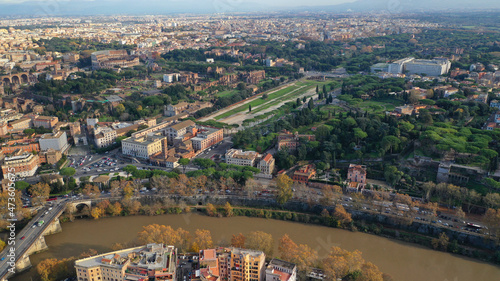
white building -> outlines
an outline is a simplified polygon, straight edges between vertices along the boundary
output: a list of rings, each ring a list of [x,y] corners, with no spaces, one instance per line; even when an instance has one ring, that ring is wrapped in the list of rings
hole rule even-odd
[[[122,154],[145,159],[149,159],[149,157],[157,153],[162,151],[162,141],[166,138],[160,131],[155,133],[151,133],[141,137],[136,138],[132,137],[122,140]]]
[[[261,173],[267,175],[271,175],[274,169],[275,165],[275,161],[274,157],[270,154],[269,153],[265,155],[265,156],[261,158],[257,165],[257,168],[261,170]]]
[[[94,130],[94,140],[96,147],[101,148],[106,147],[112,144],[116,141],[117,136],[117,132],[113,129],[108,127],[99,127]]]
[[[388,64],[383,63],[379,63],[372,66],[371,69],[372,72],[386,72],[394,74],[401,74],[406,72],[409,74],[424,74],[430,76],[437,76],[445,74],[450,70],[451,64],[449,60],[445,58],[435,58],[431,60],[417,59],[411,57],[401,59]]]
[[[416,59],[406,63],[405,66],[405,70],[410,74],[425,74],[428,76],[437,76],[445,74],[450,70],[451,64],[448,59],[440,58],[436,58],[431,60]]]
[[[96,126],[99,121],[99,119],[97,118],[87,118],[86,122],[88,126]]]
[[[49,149],[53,149],[58,151],[65,152],[69,146],[67,139],[67,136],[65,131],[60,131],[50,134],[50,133],[42,135],[39,140],[40,148],[40,150],[45,151]]]
[[[163,77],[163,81],[166,83],[172,83],[178,80],[178,79],[180,75],[176,73],[172,74],[164,74]]]
[[[255,165],[256,160],[260,155],[260,154],[254,151],[244,151],[237,149],[230,149],[226,152],[225,156],[227,165],[228,164],[232,164],[242,166],[247,166],[254,167]]]

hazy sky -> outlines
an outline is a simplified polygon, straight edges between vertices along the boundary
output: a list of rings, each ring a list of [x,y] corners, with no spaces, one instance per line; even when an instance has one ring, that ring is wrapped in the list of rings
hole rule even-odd
[[[309,6],[322,5],[331,5],[349,2],[353,2],[356,0],[196,0],[192,2],[199,2],[203,3],[210,2],[214,2],[218,1],[223,2],[230,4],[235,4],[247,2],[254,3],[264,3],[268,5],[279,6],[289,5],[298,6],[305,5]],[[67,2],[71,0],[0,0],[1,4],[10,3],[8,4],[16,3],[32,1],[44,1],[48,3]],[[161,2],[182,2],[182,0],[165,0]],[[110,1],[121,2],[124,0],[107,0]],[[82,1],[100,1],[98,0],[79,0]],[[140,2],[146,3],[150,1],[144,0]]]

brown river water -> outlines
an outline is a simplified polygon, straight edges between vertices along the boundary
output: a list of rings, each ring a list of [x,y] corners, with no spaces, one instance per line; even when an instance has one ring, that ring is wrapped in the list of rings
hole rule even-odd
[[[277,248],[279,239],[283,234],[287,234],[298,244],[307,244],[318,251],[320,256],[324,256],[330,247],[337,246],[350,251],[357,249],[361,251],[365,260],[373,262],[384,272],[389,274],[396,280],[421,281],[461,281],[500,280],[500,267],[459,256],[436,251],[411,244],[363,233],[299,223],[260,218],[237,217],[225,218],[216,218],[192,213],[179,215],[143,216],[118,217],[95,220],[78,220],[74,222],[62,224],[63,232],[45,237],[49,249],[44,252],[30,256],[31,261],[34,266],[44,259],[51,258],[65,258],[79,255],[90,248],[94,249],[101,253],[109,251],[112,244],[116,242],[126,243],[132,241],[144,225],[155,224],[171,225],[174,229],[180,227],[193,233],[197,229],[207,229],[211,231],[214,244],[230,241],[232,235],[240,233],[247,234],[252,231],[259,230],[272,234]],[[34,268],[10,279],[10,281],[22,281],[37,280]]]

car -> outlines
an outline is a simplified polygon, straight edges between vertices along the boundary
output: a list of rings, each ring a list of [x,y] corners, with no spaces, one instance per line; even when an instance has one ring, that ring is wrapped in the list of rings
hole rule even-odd
[[[48,210],[49,210],[49,211],[53,209],[51,206]]]
[[[1,261],[5,260],[5,257],[2,257],[0,260]]]
[[[22,240],[26,239],[25,238],[25,236],[23,236],[19,239]]]
[[[32,227],[33,228],[35,228],[37,226],[36,222]]]
[[[50,212],[46,211],[45,214],[48,214]]]

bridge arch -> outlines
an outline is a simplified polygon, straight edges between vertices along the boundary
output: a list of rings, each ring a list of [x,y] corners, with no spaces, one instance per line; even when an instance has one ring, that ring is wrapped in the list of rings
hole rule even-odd
[[[29,78],[27,74],[23,73],[23,75],[22,73],[20,78],[22,79],[20,79],[23,84],[24,84],[29,82]]]
[[[11,78],[11,83],[14,84],[21,84],[20,79],[18,75],[13,75]]]
[[[82,203],[77,203],[75,204],[75,208],[77,212],[82,212],[85,208],[86,210],[86,208],[90,210],[91,209],[91,205],[85,202],[80,202]]]

